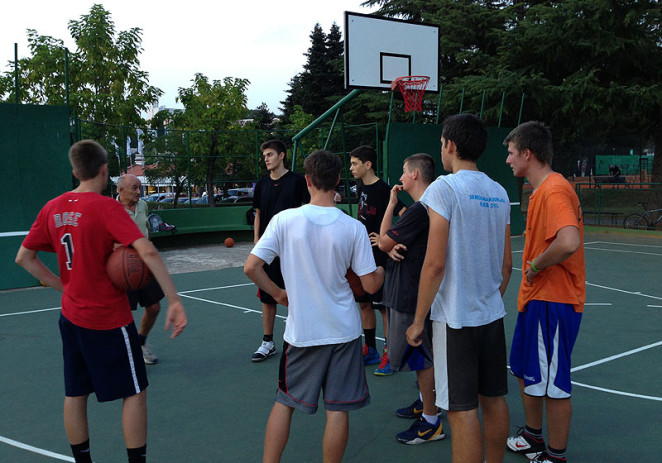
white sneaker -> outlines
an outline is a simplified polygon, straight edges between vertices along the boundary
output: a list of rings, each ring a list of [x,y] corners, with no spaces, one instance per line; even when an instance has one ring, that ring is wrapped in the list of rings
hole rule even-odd
[[[527,434],[525,434],[524,427],[521,427],[516,436],[508,437],[507,442],[507,449],[512,452],[526,456],[529,460],[533,460],[542,454],[547,449],[543,439],[538,441],[532,438]]]
[[[251,361],[256,362],[260,362],[275,354],[276,350],[275,345],[273,341],[263,341],[261,345],[257,350],[251,357]]]
[[[158,357],[153,353],[148,345],[141,345],[142,349],[143,357],[145,364],[150,365],[157,363],[158,359]]]

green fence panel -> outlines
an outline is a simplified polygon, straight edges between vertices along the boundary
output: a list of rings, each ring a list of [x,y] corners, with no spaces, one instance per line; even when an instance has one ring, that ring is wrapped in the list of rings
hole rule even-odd
[[[71,170],[67,157],[70,144],[68,108],[61,106],[51,106],[0,104],[0,154],[5,171],[0,187],[0,271],[1,276],[0,289],[30,286],[39,283],[13,262],[19,246],[41,207],[49,200],[71,188]],[[45,254],[43,259],[51,269],[56,270],[56,259]]]
[[[446,173],[441,164],[441,141],[442,125],[426,124],[391,123],[389,130],[389,136],[385,143],[384,155],[386,170],[385,180],[391,185],[397,183],[402,173],[402,166],[405,158],[413,154],[421,152],[429,154],[434,157],[437,176]],[[502,142],[512,129],[490,127],[486,151],[479,160],[477,167],[505,188],[511,202],[511,234],[516,235],[522,234],[524,230],[524,221],[521,210],[516,178],[514,177],[510,168],[505,162],[507,155],[507,150]],[[402,200],[406,203],[411,203],[411,199],[406,195],[402,195]]]

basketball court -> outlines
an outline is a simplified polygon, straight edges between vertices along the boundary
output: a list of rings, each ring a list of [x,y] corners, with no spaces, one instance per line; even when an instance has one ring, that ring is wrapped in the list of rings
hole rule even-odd
[[[264,431],[276,388],[279,355],[257,365],[249,360],[261,337],[260,303],[255,296],[256,288],[244,275],[241,267],[173,275],[189,315],[189,325],[180,337],[171,341],[162,330],[162,315],[148,340],[160,358],[158,365],[148,366],[149,460],[161,462],[255,462],[261,459]],[[662,294],[658,280],[662,270],[662,239],[638,234],[587,233],[585,240],[587,267],[587,304],[573,359],[573,419],[568,454],[569,462],[618,461],[658,462],[662,449],[659,436],[662,432],[662,382],[659,377],[662,351]],[[63,391],[61,349],[58,330],[59,294],[47,287],[0,292],[0,350],[4,365],[0,380],[2,419],[0,423],[0,461],[31,463],[72,461],[62,422]],[[402,373],[389,377],[373,376],[374,366],[366,367],[372,402],[368,407],[350,414],[350,436],[344,462],[411,461],[415,459],[451,461],[450,438],[413,447],[398,443],[394,436],[412,423],[394,416],[396,409],[410,404],[417,397],[413,373]],[[125,461],[120,402],[100,404],[90,398],[91,445],[95,463]],[[320,462],[324,415],[322,409],[315,415],[294,414],[290,441],[284,453],[283,462]],[[507,338],[509,342],[515,323],[523,237],[513,237],[514,274],[505,297]],[[513,434],[524,421],[516,380],[510,378],[508,399]],[[276,331],[277,345],[282,346],[283,318],[278,318]],[[526,462],[523,457],[507,453],[505,462]],[[224,248],[217,248],[218,259],[223,259]],[[286,310],[279,307],[279,317],[286,316]]]

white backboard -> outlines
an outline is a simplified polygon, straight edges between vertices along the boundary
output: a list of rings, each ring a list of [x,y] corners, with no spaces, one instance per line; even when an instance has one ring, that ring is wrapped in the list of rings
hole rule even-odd
[[[349,89],[359,88],[390,90],[392,81],[399,77],[413,75],[430,77],[426,92],[438,92],[439,76],[439,52],[440,30],[439,26],[385,18],[377,16],[345,12],[345,87]]]

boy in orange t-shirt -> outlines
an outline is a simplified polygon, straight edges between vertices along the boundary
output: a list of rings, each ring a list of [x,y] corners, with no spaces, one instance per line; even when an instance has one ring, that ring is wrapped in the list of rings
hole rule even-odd
[[[566,463],[566,450],[571,418],[571,354],[580,326],[585,298],[585,267],[583,243],[583,220],[579,199],[568,182],[551,168],[553,152],[551,131],[541,122],[527,122],[517,127],[506,138],[503,143],[509,147],[507,161],[516,177],[526,177],[534,188],[529,202],[522,270],[523,274],[518,300],[518,317],[511,347],[510,364],[512,373],[518,377],[527,425],[515,436],[507,439],[507,449],[544,463]],[[547,415],[548,441],[546,445],[542,433],[543,405]]]

